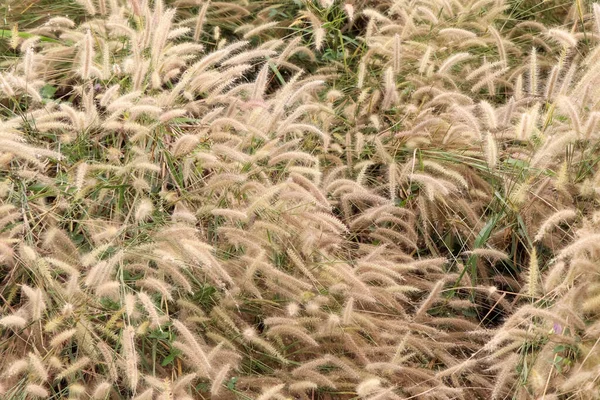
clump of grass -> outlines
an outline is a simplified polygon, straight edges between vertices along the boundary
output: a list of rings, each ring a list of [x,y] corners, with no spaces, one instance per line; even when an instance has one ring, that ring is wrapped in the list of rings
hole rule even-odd
[[[561,29],[554,20],[534,21],[499,1],[431,2],[415,5],[389,1],[342,3],[325,1],[228,3],[82,0],[78,16],[51,15],[11,33],[13,59],[0,73],[3,106],[0,138],[0,222],[1,336],[0,387],[5,397],[133,398],[226,396],[259,399],[357,396],[368,399],[416,397],[438,399],[592,395],[598,389],[595,378],[597,293],[595,266],[598,215],[594,214],[597,153],[595,71],[597,26],[592,13],[577,2],[560,19]]]

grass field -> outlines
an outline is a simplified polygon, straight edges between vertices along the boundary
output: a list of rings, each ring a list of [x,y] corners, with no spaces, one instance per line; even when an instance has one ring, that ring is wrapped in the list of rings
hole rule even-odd
[[[0,396],[4,399],[392,399],[600,399],[600,124],[600,4],[579,0],[226,0],[1,0],[0,51]]]

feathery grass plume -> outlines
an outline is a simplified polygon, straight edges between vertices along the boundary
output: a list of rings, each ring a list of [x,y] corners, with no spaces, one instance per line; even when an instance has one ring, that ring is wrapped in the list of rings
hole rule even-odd
[[[11,30],[9,45],[11,49],[16,50],[19,46],[21,39],[19,35],[18,24],[14,24]]]
[[[97,11],[92,0],[76,0],[77,3],[85,8],[86,12],[91,15],[95,15]]]
[[[354,305],[354,298],[350,297],[346,303],[343,310],[342,317],[342,323],[345,325],[349,325],[351,322],[353,313]]]
[[[28,355],[29,360],[29,364],[32,371],[37,377],[37,378],[43,382],[45,382],[49,379],[49,375],[47,370],[39,356],[35,354],[30,352]]]
[[[539,75],[537,51],[535,47],[532,47],[530,55],[529,68],[528,74],[529,84],[529,92],[531,96],[537,96],[538,90],[538,75]]]
[[[586,299],[582,305],[582,308],[584,312],[591,313],[596,313],[600,307],[600,295],[596,295],[594,296],[590,296]]]
[[[76,171],[75,184],[76,189],[79,193],[82,190],[85,182],[85,179],[89,166],[88,164],[84,162],[84,163],[80,164]]]
[[[494,37],[502,63],[505,67],[506,65],[507,67],[508,61],[506,50],[504,45],[504,41],[500,34],[492,25],[488,26],[488,30],[491,32]]]
[[[599,33],[600,35],[600,4],[596,3],[593,3],[592,5],[594,24],[598,35]]]
[[[51,341],[50,340],[50,345],[51,347],[56,348],[60,346],[65,342],[72,338],[75,334],[76,333],[76,329],[70,329],[60,333],[53,337]]]
[[[383,81],[384,95],[381,106],[384,109],[388,109],[395,105],[399,100],[399,96],[396,87],[395,76],[392,67],[388,67],[385,72]]]
[[[315,49],[320,52],[324,43],[326,31],[322,26],[321,20],[312,12],[308,10],[304,12],[305,19],[306,17],[310,23],[313,33]]]
[[[402,65],[402,45],[400,35],[395,34],[393,38],[392,49],[392,68],[395,74],[398,74]]]
[[[571,124],[578,135],[580,135],[582,131],[582,126],[579,114],[572,103],[568,97],[564,96],[560,96],[557,101],[560,108],[564,110],[568,113],[571,120]]]
[[[317,280],[313,274],[307,266],[302,259],[292,248],[287,248],[286,253],[296,267],[307,277],[313,282],[317,282]]]
[[[105,261],[101,261],[91,268],[84,282],[86,286],[92,287],[96,287],[102,284],[107,282],[112,274],[113,268],[109,263]]]
[[[266,86],[268,81],[268,73],[270,69],[269,63],[266,63],[260,71],[256,79],[251,97],[252,100],[263,100],[263,97],[266,90]]]
[[[24,359],[18,359],[20,360],[12,361],[10,365],[3,371],[2,376],[6,378],[10,378],[16,376],[28,368],[29,364],[28,360]]]
[[[343,9],[349,21],[352,22],[354,21],[354,17],[355,11],[354,6],[350,3],[344,3]]]
[[[530,254],[530,259],[527,271],[527,277],[525,282],[525,286],[527,289],[527,294],[530,298],[534,299],[538,296],[540,287],[540,275],[539,262],[536,248],[534,246]]]
[[[451,192],[456,190],[456,186],[447,181],[441,179],[437,179],[427,174],[421,174],[413,173],[408,176],[407,177],[410,183],[418,183],[426,194],[429,201],[434,201],[437,196],[448,196]]]
[[[288,361],[275,347],[265,340],[259,337],[256,331],[253,328],[249,327],[243,331],[243,338],[250,343],[257,346],[264,350],[270,355],[276,359],[283,364],[287,364]]]
[[[362,9],[362,15],[363,15],[372,20],[377,22],[384,23],[392,23],[392,21],[380,12],[373,8]]]
[[[388,165],[388,182],[390,201],[395,202],[397,194],[398,186],[398,174],[397,167],[395,164],[392,164]]]
[[[243,38],[246,39],[256,36],[261,32],[272,28],[279,25],[279,21],[274,21],[272,22],[265,23],[248,30],[243,36]],[[240,29],[239,27],[237,31],[241,30]]]
[[[555,86],[558,79],[560,69],[559,66],[554,66],[551,71],[546,83],[546,88],[544,93],[544,97],[549,100],[553,97]]]
[[[531,115],[527,113],[522,113],[520,120],[515,127],[515,137],[519,140],[525,140],[529,138],[531,134],[531,129],[533,125]]]
[[[572,34],[562,29],[556,28],[551,28],[546,32],[547,36],[561,44],[567,49],[576,47],[578,41],[576,37]]]
[[[71,383],[68,388],[70,396],[71,397],[79,398],[81,395],[86,394],[86,387],[78,383]]]
[[[154,396],[154,389],[152,388],[150,388],[146,390],[133,398],[133,400],[152,400]]]
[[[203,376],[211,376],[213,368],[206,354],[199,344],[191,331],[181,322],[177,320],[173,320],[173,325],[183,337],[185,339],[188,346],[193,351],[195,356],[201,361],[201,365],[199,365],[200,371]]]
[[[592,136],[593,132],[595,132],[596,128],[597,125],[600,119],[600,113],[596,112],[592,112],[588,117],[584,130],[584,137],[587,141],[588,140],[593,137]]]
[[[481,110],[487,126],[490,129],[496,129],[498,126],[498,122],[495,109],[486,101],[482,101],[479,103],[479,107]]]
[[[35,52],[33,46],[29,45],[25,51],[25,56],[22,63],[23,75],[26,81],[30,81],[34,78],[35,74]]]
[[[15,96],[15,91],[12,86],[6,78],[0,72],[0,89],[2,90],[3,94],[10,98]]]
[[[356,87],[360,89],[363,87],[366,74],[366,65],[364,62],[360,62],[358,67]]]
[[[319,4],[324,8],[329,8],[333,6],[334,2],[334,0],[319,0]]]
[[[12,141],[6,140],[2,140],[0,137],[0,147],[4,153],[11,153],[15,156],[19,157],[42,170],[44,169],[44,163],[39,159],[44,158],[52,158],[61,159],[61,156],[54,152],[48,151]]]
[[[508,259],[508,255],[505,252],[490,248],[476,248],[471,251],[466,252],[466,254],[470,254],[487,258],[495,261],[498,260],[504,260]]]
[[[442,280],[436,282],[426,299],[423,301],[414,315],[415,320],[416,320],[423,316],[434,303],[439,300],[438,297],[443,287],[445,282]]]
[[[589,249],[593,249],[597,244],[597,242],[600,238],[600,234],[596,233],[579,238],[569,245],[565,247],[558,253],[557,258],[561,259],[565,259],[577,255],[581,251],[585,251]]]
[[[419,64],[419,68],[418,70],[420,74],[424,74],[429,66],[430,62],[431,56],[433,49],[432,47],[428,45],[423,55],[420,59]]]
[[[445,167],[433,161],[427,160],[422,162],[425,169],[439,174],[445,178],[455,183],[464,189],[468,189],[469,185],[465,178],[459,173],[450,168]],[[447,187],[451,190],[456,190],[449,185]]]
[[[231,364],[225,364],[219,371],[215,376],[213,380],[211,385],[210,392],[212,396],[218,396],[219,393],[231,368]]]
[[[172,302],[174,299],[171,293],[172,289],[167,283],[161,280],[151,277],[147,277],[137,281],[137,285],[144,288],[148,288],[160,293],[163,297]]]
[[[488,63],[490,62],[485,62],[479,67],[470,72],[466,77],[467,80],[473,80],[477,78],[482,75],[489,75],[489,72],[495,68],[500,67],[504,66],[503,65],[502,61],[496,61],[498,62]]]
[[[182,136],[177,140],[173,146],[172,152],[175,157],[181,157],[186,156],[192,152],[200,142],[201,138],[197,135],[188,134]]]
[[[93,65],[94,50],[93,39],[90,30],[87,30],[80,45],[81,46],[80,55],[80,68],[79,73],[82,79],[88,80],[91,76]]]
[[[20,316],[16,315],[9,315],[4,317],[0,318],[0,325],[1,325],[8,328],[15,328],[20,329],[24,328],[27,324],[27,320],[24,318]]]
[[[458,53],[453,55],[449,57],[442,63],[438,69],[437,73],[441,75],[441,74],[445,74],[449,72],[449,70],[457,64],[472,58],[471,54],[464,52],[462,53]]]
[[[106,399],[109,394],[111,390],[112,386],[109,382],[104,381],[99,383],[98,383],[92,393],[92,399],[99,400]]]
[[[513,92],[513,98],[516,100],[520,100],[522,99],[524,95],[523,90],[523,74],[519,74],[515,82]]]
[[[492,95],[495,93],[493,83],[510,69],[506,67],[501,69],[500,69],[491,73],[487,73],[472,86],[471,91],[475,93],[479,92],[483,87],[487,85],[489,94]]]
[[[159,122],[164,123],[169,122],[174,119],[183,117],[188,113],[186,110],[182,109],[173,109],[162,113],[159,118]]]
[[[576,73],[578,67],[579,67],[578,63],[572,63],[570,67],[567,71],[563,78],[560,89],[559,88],[559,93],[563,95],[566,95],[569,90],[570,90],[573,83],[574,82],[572,82]]]
[[[496,372],[499,368],[499,372],[497,372],[496,377],[495,384],[492,393],[492,399],[497,400],[495,399],[505,398],[506,392],[505,393],[506,387],[514,377],[517,370],[517,366],[519,361],[519,357],[517,354],[513,354],[503,360],[499,366],[492,367]]]
[[[373,393],[381,390],[381,380],[378,378],[370,378],[363,381],[356,387],[356,391],[358,395],[362,398],[369,398],[369,395],[373,394]]]
[[[196,374],[192,373],[191,373],[179,377],[176,381],[173,382],[172,392],[175,393],[184,393],[186,388],[187,387],[197,378]]]
[[[116,382],[118,378],[117,368],[116,367],[113,358],[114,352],[105,342],[100,342],[97,346],[100,353],[104,361],[105,362],[101,364],[106,366],[108,374],[107,378],[112,382]]]
[[[284,336],[294,337],[309,346],[318,347],[320,346],[318,342],[314,339],[300,327],[289,325],[277,325],[270,328],[266,334],[268,336],[274,336],[279,337]]]
[[[140,200],[136,208],[134,217],[136,222],[142,222],[147,221],[153,212],[154,208],[152,201],[148,197]]]
[[[285,387],[285,384],[280,384],[269,388],[265,389],[257,399],[258,400],[269,400],[272,398],[279,398],[278,396],[280,391]]]
[[[41,398],[48,398],[49,395],[47,390],[43,386],[31,383],[25,387],[25,392],[30,395],[34,397]]]
[[[311,389],[313,390],[318,389],[318,385],[316,383],[308,381],[298,381],[300,382],[296,382],[289,385],[289,389],[291,392],[298,393],[302,394]]]
[[[55,379],[60,380],[71,376],[82,371],[91,361],[87,356],[83,356],[78,358],[75,362],[70,364],[67,368],[63,369],[60,374],[57,375]]]
[[[570,209],[564,209],[566,210],[561,210],[553,214],[544,221],[539,228],[537,233],[534,238],[534,242],[538,242],[542,240],[546,235],[549,232],[556,226],[561,223],[571,220],[577,217],[577,211]]]
[[[122,330],[121,343],[122,353],[124,360],[124,366],[127,383],[129,388],[135,393],[139,381],[138,360],[135,343],[135,330],[132,325],[128,325]]]
[[[137,296],[148,315],[150,319],[151,325],[150,323],[151,328],[155,328],[161,326],[161,319],[158,314],[156,307],[151,299],[147,294],[143,292],[138,292]]]
[[[439,30],[438,33],[439,35],[447,37],[451,40],[460,40],[471,39],[477,37],[475,33],[465,29],[457,28],[445,28]]]
[[[196,19],[196,23],[194,28],[194,32],[193,41],[198,42],[202,33],[204,24],[206,19],[206,15],[211,2],[210,0],[205,0],[202,4]]]
[[[28,307],[30,316],[34,320],[38,320],[42,318],[42,314],[46,308],[46,304],[44,300],[44,294],[40,288],[32,288],[26,285],[21,286],[22,291],[28,299]]]
[[[490,169],[494,169],[496,167],[498,160],[498,147],[496,141],[493,136],[491,132],[488,132],[485,136],[485,140],[484,149],[486,161]]]

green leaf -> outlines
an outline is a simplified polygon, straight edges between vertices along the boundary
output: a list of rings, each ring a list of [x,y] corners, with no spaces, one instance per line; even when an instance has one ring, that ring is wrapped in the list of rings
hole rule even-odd
[[[506,163],[515,167],[516,168],[524,170],[528,168],[529,166],[528,162],[524,160],[517,159],[511,158],[507,158],[505,161]]]
[[[52,38],[40,35],[34,35],[40,38],[38,39],[43,42],[59,43],[61,42],[57,40]],[[12,35],[12,31],[10,30],[0,29],[0,36],[3,38],[10,38]],[[25,32],[18,32],[18,36],[24,39],[28,39],[34,36],[33,34]]]
[[[227,386],[227,388],[231,390],[235,390],[235,387],[238,379],[237,377],[233,377],[228,381]]]
[[[564,349],[566,349],[564,345],[557,345],[554,349],[554,353],[556,353],[561,352],[566,350]]]
[[[165,340],[169,338],[169,333],[167,332],[162,331],[158,330],[155,330],[149,334],[148,337],[148,338],[155,339],[160,339]]]
[[[165,367],[166,366],[174,361],[174,359],[180,355],[181,353],[181,351],[175,348],[172,348],[170,354],[165,357],[161,363],[161,366]]]
[[[44,99],[52,99],[57,90],[57,88],[49,84],[47,84],[41,88],[40,93],[41,97]]]

